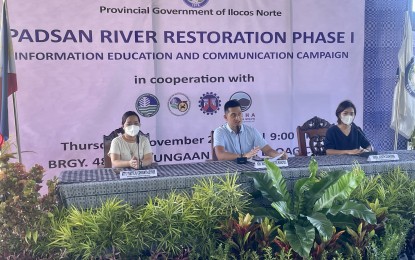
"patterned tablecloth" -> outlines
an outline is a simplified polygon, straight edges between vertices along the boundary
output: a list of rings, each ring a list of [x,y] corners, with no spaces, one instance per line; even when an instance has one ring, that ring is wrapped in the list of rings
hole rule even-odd
[[[96,207],[109,198],[116,196],[133,205],[143,204],[147,201],[148,197],[163,196],[172,190],[181,191],[191,191],[191,187],[202,178],[212,176],[223,176],[228,173],[240,175],[238,181],[242,188],[249,192],[253,191],[253,180],[245,176],[243,172],[264,171],[255,169],[253,163],[237,164],[233,161],[209,161],[207,162],[156,166],[158,177],[152,177],[122,180],[119,177],[119,170],[105,168],[64,170],[59,176],[58,192],[65,206],[73,205],[79,207]],[[383,154],[390,153],[398,154],[400,161],[376,162],[368,162],[366,157],[343,155],[315,157],[319,165],[319,171],[350,170],[355,164],[359,164],[366,174],[375,174],[389,171],[397,167],[407,171],[411,176],[415,178],[415,151],[396,151],[392,152],[383,152]],[[287,181],[288,188],[291,189],[297,179],[309,176],[308,165],[311,157],[293,157],[288,159],[288,167],[281,168],[283,174]]]

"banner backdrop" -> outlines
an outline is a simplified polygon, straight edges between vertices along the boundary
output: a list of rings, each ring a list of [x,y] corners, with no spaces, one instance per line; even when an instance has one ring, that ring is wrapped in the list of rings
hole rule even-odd
[[[210,158],[210,132],[223,123],[223,106],[227,100],[236,98],[242,102],[244,122],[257,128],[273,148],[293,154],[297,148],[296,127],[316,115],[334,123],[336,119],[334,113],[339,102],[350,98],[358,108],[356,123],[362,125],[362,84],[364,29],[364,1],[318,0],[263,0],[259,1],[243,0],[235,1],[193,0],[135,1],[119,0],[59,1],[45,0],[35,1],[15,0],[9,2],[10,25],[14,45],[19,89],[17,95],[22,151],[32,151],[23,154],[23,162],[29,166],[37,163],[46,167],[47,179],[67,168],[88,168],[101,166],[103,159],[102,136],[121,126],[121,116],[125,111],[134,110],[141,115],[142,131],[150,133],[155,162],[162,164],[181,163],[203,161]]]

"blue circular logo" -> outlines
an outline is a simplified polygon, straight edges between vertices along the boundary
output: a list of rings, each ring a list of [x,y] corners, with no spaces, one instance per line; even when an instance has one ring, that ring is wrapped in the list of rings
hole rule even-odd
[[[210,0],[183,0],[187,5],[193,8],[199,8],[205,6],[208,2]]]
[[[151,117],[155,115],[158,111],[160,106],[159,99],[158,101],[157,97],[152,94],[148,93],[139,96],[136,101],[136,104],[135,104],[137,112],[141,115],[145,117]]]
[[[406,66],[405,71],[405,88],[409,93],[412,97],[415,97],[415,79],[414,62],[414,58],[412,57],[408,65]]]
[[[238,91],[240,92],[235,92],[230,98],[230,100],[237,100],[241,105],[241,111],[243,112],[247,111],[250,107],[252,103],[252,98],[246,92]]]

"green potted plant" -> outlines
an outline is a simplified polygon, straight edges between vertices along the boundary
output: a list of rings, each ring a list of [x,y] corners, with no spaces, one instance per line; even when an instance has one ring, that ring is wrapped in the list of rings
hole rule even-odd
[[[365,177],[364,172],[357,166],[351,171],[336,171],[318,176],[317,173],[318,166],[315,160],[311,159],[309,167],[310,173],[310,177],[297,180],[294,187],[293,196],[288,192],[285,180],[281,173],[280,169],[273,163],[266,161],[267,173],[256,172],[247,174],[254,179],[255,188],[259,190],[264,198],[268,200],[270,209],[259,208],[254,211],[255,216],[266,216],[273,219],[280,220],[283,224],[283,228],[287,240],[292,249],[300,256],[304,258],[309,257],[316,242],[320,241],[327,242],[337,235],[335,227],[355,226],[354,218],[362,219],[368,223],[376,223],[375,214],[361,202],[350,200],[350,195],[353,191]]]
[[[376,214],[378,225],[374,228],[375,234],[372,241],[368,241],[367,253],[368,259],[387,259],[396,258],[403,249],[410,259],[414,253],[414,230],[413,225],[415,210],[415,182],[406,172],[399,168],[397,168],[391,171],[377,175],[367,177],[352,194],[352,198],[364,202],[371,207]]]
[[[130,206],[115,198],[113,198],[104,202],[101,207],[94,209],[79,209],[72,207],[60,215],[55,215],[52,227],[51,241],[49,247],[63,250],[65,256],[72,258],[95,258],[95,257],[116,259],[120,254],[128,252],[131,248],[131,244],[134,239],[133,233],[130,232],[132,209]]]
[[[42,197],[39,192],[41,186],[44,170],[42,166],[36,165],[27,170],[23,164],[9,160],[15,158],[13,153],[10,153],[11,145],[7,142],[2,144],[0,156],[0,258],[21,258],[50,257],[54,252],[48,252],[47,243],[50,230],[50,217],[51,213],[57,206],[57,202],[54,190],[56,183],[56,179],[48,181],[49,193]]]

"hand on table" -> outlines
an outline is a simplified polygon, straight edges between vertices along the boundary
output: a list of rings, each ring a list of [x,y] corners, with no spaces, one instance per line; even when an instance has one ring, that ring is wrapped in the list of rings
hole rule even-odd
[[[258,152],[259,150],[260,152],[260,147],[256,146],[258,147],[255,147],[249,152],[245,154],[244,153],[244,157],[251,158],[257,154]]]
[[[286,152],[285,151],[281,153],[278,154],[282,156],[278,159],[283,160],[287,160],[288,158],[288,156]]]
[[[355,155],[359,154],[363,152],[363,149],[354,149],[352,150],[348,150],[348,153],[347,154],[351,155]]]

